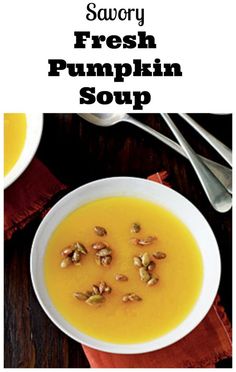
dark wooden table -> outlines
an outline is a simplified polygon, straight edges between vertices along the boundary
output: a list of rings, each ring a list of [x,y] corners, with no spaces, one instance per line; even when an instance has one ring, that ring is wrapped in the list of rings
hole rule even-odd
[[[129,124],[124,123],[108,128],[97,127],[85,122],[76,115],[68,114],[45,114],[44,119],[44,127],[42,139],[38,150],[37,155],[60,180],[69,185],[71,189],[75,188],[85,183],[105,177],[120,176],[135,176],[145,178],[159,170],[167,170],[172,187],[192,201],[207,219],[215,234],[220,248],[222,263],[222,277],[219,291],[223,304],[230,319],[232,315],[231,310],[232,289],[231,224],[231,212],[220,214],[214,211],[210,205],[188,161],[154,138]],[[89,366],[80,345],[65,335],[50,321],[41,308],[35,296],[30,279],[29,264],[30,251],[33,237],[41,220],[36,219],[22,231],[15,234],[13,238],[5,244],[5,367],[75,367],[80,368]],[[208,130],[230,147],[232,139],[232,115],[221,116],[197,114],[193,116]],[[198,152],[217,161],[224,163],[218,154],[196,133],[175,115],[176,122],[189,141]],[[172,137],[169,131],[158,114],[139,114],[138,118],[152,127]],[[231,367],[230,359],[218,363],[217,368]]]

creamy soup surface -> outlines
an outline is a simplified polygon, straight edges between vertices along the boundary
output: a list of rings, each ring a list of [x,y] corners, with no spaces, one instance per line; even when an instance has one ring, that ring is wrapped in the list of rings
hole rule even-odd
[[[19,158],[24,146],[26,137],[26,114],[4,114],[4,176],[8,174],[14,166]]]
[[[76,328],[90,336],[105,341],[117,343],[138,343],[151,340],[167,333],[175,328],[187,317],[194,305],[199,295],[203,279],[203,264],[201,254],[195,240],[190,232],[182,222],[171,213],[163,208],[150,202],[135,198],[125,197],[113,197],[98,200],[85,205],[76,210],[65,218],[56,229],[49,240],[44,259],[45,282],[51,299],[54,305],[64,318]],[[151,275],[160,279],[153,287],[140,280],[139,269],[133,265],[133,257],[147,252],[150,256],[157,251],[166,253],[166,259],[159,259],[152,258],[157,265]],[[74,291],[85,292],[91,289],[93,284],[97,284],[101,281],[105,281],[112,289],[112,293],[104,295],[105,301],[98,307],[88,305],[85,301],[80,301],[73,296]],[[61,252],[64,248],[76,241],[81,242],[88,249],[88,254],[81,257],[81,263],[78,267],[73,264],[63,269],[59,266],[62,259]],[[97,241],[106,241],[112,249],[112,263],[106,267],[97,265],[95,261],[95,250],[90,246]],[[136,246],[130,238],[145,238],[149,236],[157,236],[156,240],[146,246]],[[122,299],[126,293],[135,293],[143,300],[124,303]],[[103,226],[107,231],[107,235],[103,237],[98,237],[94,231],[94,226]],[[131,232],[131,226],[135,221],[142,229],[137,233]],[[128,281],[116,281],[115,274],[122,274],[128,277]]]

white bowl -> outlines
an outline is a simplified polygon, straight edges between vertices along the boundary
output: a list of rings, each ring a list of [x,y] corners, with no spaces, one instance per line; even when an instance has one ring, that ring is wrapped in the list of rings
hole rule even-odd
[[[4,178],[4,189],[11,185],[24,171],[27,167],[31,161],[38,147],[41,137],[43,126],[43,118],[42,114],[26,114],[26,137],[24,146],[22,151],[17,161],[13,167],[10,171]]]
[[[85,185],[71,192],[59,201],[46,216],[42,222],[38,230],[34,239],[31,254],[31,276],[35,292],[42,307],[51,320],[65,333],[75,340],[96,349],[108,352],[128,354],[133,353],[142,353],[163,348],[177,341],[186,335],[196,327],[206,315],[212,304],[216,295],[220,279],[221,265],[219,252],[216,240],[210,227],[205,219],[202,215],[188,200],[178,193],[168,187],[144,179],[124,177],[116,177],[99,180]],[[132,344],[118,344],[101,341],[91,337],[81,332],[68,323],[56,309],[53,304],[49,296],[45,286],[43,265],[45,250],[52,233],[61,221],[70,213],[86,203],[102,198],[111,196],[129,196],[136,197],[151,201],[164,207],[176,215],[188,228],[191,231],[197,242],[203,258],[204,272],[203,285],[198,299],[194,307],[191,312],[187,317],[179,326],[163,336],[148,342]]]

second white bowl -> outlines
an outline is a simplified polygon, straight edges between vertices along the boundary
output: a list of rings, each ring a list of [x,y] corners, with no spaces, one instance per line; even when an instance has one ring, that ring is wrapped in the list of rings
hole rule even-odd
[[[43,127],[43,114],[26,114],[26,137],[24,146],[22,151],[17,161],[13,167],[10,171],[4,178],[4,189],[10,186],[24,171],[28,166],[36,152],[40,141]]]

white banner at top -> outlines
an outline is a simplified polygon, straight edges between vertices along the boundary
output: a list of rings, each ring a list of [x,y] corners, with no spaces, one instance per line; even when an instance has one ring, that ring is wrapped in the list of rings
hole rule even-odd
[[[234,1],[186,0],[163,0],[159,1],[121,0],[117,1],[99,0],[95,1],[75,0],[66,1],[56,0],[45,1],[31,0],[8,0],[1,3],[1,36],[0,103],[1,111],[10,112],[145,112],[232,112],[235,99],[233,95],[233,80],[235,64],[234,55]]]

